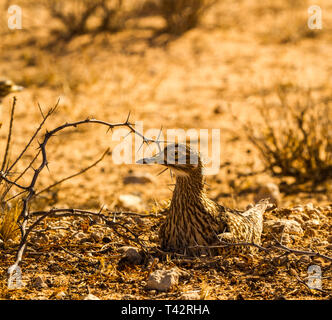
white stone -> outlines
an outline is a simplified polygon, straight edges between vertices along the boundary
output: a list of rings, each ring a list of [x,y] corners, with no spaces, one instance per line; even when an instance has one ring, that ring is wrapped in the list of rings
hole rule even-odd
[[[128,209],[133,210],[140,210],[142,202],[142,200],[140,197],[133,195],[128,194],[124,194],[119,196],[119,201],[118,199],[119,205],[120,205]]]
[[[304,208],[306,211],[310,211],[314,210],[314,207],[312,203],[307,203],[309,204],[304,205]]]
[[[171,289],[172,287],[177,285],[179,280],[179,274],[177,270],[173,269],[169,270],[157,270],[151,273],[147,281],[147,289],[155,290],[160,291],[167,291]]]
[[[57,298],[55,299],[61,300],[65,298],[66,297],[66,293],[62,291],[58,293],[57,293],[55,297]]]
[[[197,292],[186,292],[181,295],[180,300],[200,300],[201,298],[199,293]]]
[[[92,294],[90,294],[86,295],[83,299],[84,300],[100,300],[98,297]]]
[[[320,221],[317,219],[313,219],[306,221],[304,224],[305,228],[311,227],[315,227],[314,228],[320,225]]]

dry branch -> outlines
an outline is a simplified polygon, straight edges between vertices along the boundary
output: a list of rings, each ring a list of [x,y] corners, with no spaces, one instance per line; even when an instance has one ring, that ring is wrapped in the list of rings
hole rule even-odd
[[[198,245],[189,247],[189,248],[198,250],[201,249],[218,249],[218,248],[222,249],[229,248],[235,246],[251,246],[265,252],[270,252],[274,249],[286,252],[287,254],[293,253],[296,255],[306,255],[312,257],[316,257],[324,259],[328,261],[332,261],[332,257],[327,256],[319,253],[320,252],[301,250],[289,248],[283,245],[279,242],[277,241],[276,245],[271,245],[267,247],[264,247],[260,245],[253,243],[244,242],[234,243],[227,243],[225,242],[219,245],[203,246]]]
[[[21,240],[17,251],[15,263],[8,269],[9,277],[11,277],[17,266],[21,263],[27,244],[29,235],[34,229],[41,222],[47,217],[52,216],[56,217],[71,216],[99,216],[107,227],[112,228],[114,233],[128,241],[136,242],[145,252],[145,246],[141,242],[138,235],[137,235],[124,225],[110,220],[105,216],[100,213],[96,213],[82,210],[68,209],[55,209],[42,213],[35,222],[28,226],[28,222],[32,217],[38,215],[29,212],[29,203],[35,196],[55,186],[80,174],[85,172],[102,160],[108,151],[104,153],[102,157],[93,164],[77,173],[61,180],[46,188],[36,193],[35,188],[39,175],[48,164],[46,146],[50,139],[57,133],[68,128],[75,128],[81,125],[88,124],[97,124],[105,126],[110,130],[119,127],[128,127],[129,133],[133,133],[139,136],[142,140],[142,145],[152,143],[156,143],[160,151],[161,149],[160,144],[167,142],[159,140],[160,135],[157,139],[147,138],[135,129],[132,123],[130,123],[130,112],[125,122],[115,124],[100,120],[88,118],[84,120],[68,123],[59,126],[50,131],[46,131],[43,140],[39,144],[38,156],[41,152],[42,157],[40,165],[35,169],[29,185],[24,186],[7,178],[7,173],[1,172],[1,178],[12,186],[15,186],[22,190],[21,194],[27,192],[27,195],[21,200],[23,204],[18,223],[21,231]],[[59,100],[53,109],[52,107],[44,117],[42,112],[43,120],[30,140],[18,157],[10,167],[8,173],[15,166],[35,139],[38,133],[42,128],[46,121],[55,111],[58,105]],[[32,166],[32,162],[28,167],[25,171]],[[121,228],[122,232],[117,229]],[[33,161],[38,158],[36,156]]]
[[[13,126],[14,118],[16,103],[17,100],[15,96],[13,99],[13,104],[12,104],[10,121],[9,130],[7,137],[7,142],[5,151],[1,168],[1,171],[3,171],[7,163],[7,159],[9,151],[11,139],[12,134],[12,130]],[[1,179],[0,181],[1,183]]]

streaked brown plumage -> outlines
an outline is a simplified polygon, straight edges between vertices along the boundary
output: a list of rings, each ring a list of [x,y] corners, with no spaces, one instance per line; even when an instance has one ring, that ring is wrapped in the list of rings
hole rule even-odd
[[[205,191],[202,170],[203,166],[199,155],[188,146],[180,144],[172,144],[167,146],[164,150],[152,157],[142,159],[137,163],[146,164],[161,164],[170,168],[176,176],[176,183],[172,198],[165,221],[161,227],[159,234],[161,247],[165,250],[170,251],[174,251],[194,255],[198,253],[205,253],[212,250],[190,248],[196,246],[207,246],[225,243],[247,242],[261,244],[261,238],[263,219],[263,215],[268,205],[268,201],[263,201],[245,212],[241,212],[237,210],[230,209],[218,204],[207,197]],[[234,246],[226,250],[230,252],[247,250],[247,247]]]

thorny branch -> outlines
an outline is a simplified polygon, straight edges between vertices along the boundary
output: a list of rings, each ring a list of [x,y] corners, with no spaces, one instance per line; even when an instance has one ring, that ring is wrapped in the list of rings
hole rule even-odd
[[[38,155],[41,153],[42,158],[39,166],[35,169],[29,185],[25,186],[17,183],[17,178],[14,182],[7,178],[8,174],[23,156],[43,127],[46,121],[58,108],[59,100],[54,107],[50,109],[45,117],[41,110],[43,120],[23,150],[11,165],[6,172],[1,172],[1,178],[11,186],[15,186],[23,190],[20,194],[28,193],[22,200],[22,209],[20,214],[18,223],[21,231],[21,240],[17,251],[15,263],[8,269],[10,277],[16,268],[21,262],[27,245],[28,237],[32,230],[43,220],[47,217],[52,215],[57,217],[69,215],[81,216],[96,215],[103,220],[106,226],[110,227],[119,236],[129,241],[133,241],[140,245],[144,250],[144,246],[140,241],[137,235],[132,232],[129,228],[119,223],[110,220],[105,216],[100,213],[98,214],[82,210],[67,209],[65,210],[52,210],[48,212],[44,212],[33,224],[28,227],[28,222],[33,215],[29,211],[29,203],[35,196],[57,185],[86,171],[98,163],[103,159],[107,152],[105,152],[101,159],[97,160],[94,164],[82,170],[78,173],[63,179],[46,188],[36,193],[35,188],[38,177],[44,168],[48,166],[48,161],[46,147],[50,139],[57,133],[68,128],[75,128],[81,125],[88,124],[98,124],[108,127],[108,131],[118,127],[127,127],[130,133],[134,133],[142,139],[142,145],[152,143],[156,143],[161,152],[160,144],[167,142],[159,140],[160,134],[157,139],[146,138],[142,133],[138,132],[130,121],[130,112],[125,122],[117,123],[110,123],[105,121],[94,119],[88,119],[64,124],[46,132],[43,139],[39,144],[39,148]],[[117,230],[120,227],[132,236],[127,236]],[[38,156],[37,155],[24,171],[25,172],[32,167],[32,163],[36,160]]]
[[[296,255],[306,255],[312,257],[316,257],[324,259],[330,261],[332,261],[332,257],[327,256],[314,251],[299,250],[286,247],[279,242],[277,241],[276,245],[271,245],[267,247],[264,247],[260,245],[253,243],[245,242],[233,243],[223,242],[219,245],[203,246],[198,245],[189,247],[191,249],[216,249],[220,248],[221,249],[228,248],[236,246],[251,246],[265,252],[270,252],[274,249],[282,251],[284,251],[289,254],[293,253]]]
[[[142,139],[142,145],[152,143],[156,143],[161,152],[160,144],[168,142],[159,140],[160,135],[155,139],[147,138],[141,133],[135,130],[133,124],[129,122],[130,112],[125,122],[115,124],[100,120],[94,119],[88,119],[64,124],[46,132],[42,141],[39,145],[39,149],[37,154],[19,177],[12,181],[7,177],[11,170],[19,161],[33,142],[47,120],[57,109],[58,102],[53,109],[52,107],[44,117],[42,112],[43,120],[30,140],[18,157],[5,172],[1,171],[0,179],[5,181],[11,186],[15,186],[22,190],[21,194],[28,193],[22,201],[23,205],[20,215],[20,222],[21,240],[17,250],[15,263],[8,269],[9,277],[11,277],[16,268],[22,261],[25,250],[27,246],[29,234],[46,218],[49,217],[59,218],[71,216],[80,217],[94,217],[98,218],[117,235],[127,241],[136,243],[145,253],[148,249],[138,235],[123,224],[101,213],[102,210],[98,213],[90,211],[77,209],[53,209],[46,211],[29,212],[29,203],[35,196],[51,188],[80,174],[85,172],[100,162],[105,156],[108,150],[93,164],[77,173],[58,181],[46,188],[38,192],[35,191],[35,186],[40,173],[48,164],[46,146],[50,139],[57,133],[68,128],[75,128],[81,125],[88,124],[97,124],[106,126],[110,130],[119,127],[127,127],[130,133],[134,133]],[[223,243],[213,246],[199,246],[189,247],[192,249],[208,249],[225,248],[235,246],[252,246],[260,250],[268,253],[275,249],[286,252],[286,254],[293,253],[297,255],[307,255],[313,257],[319,257],[332,262],[332,258],[313,251],[297,250],[286,247],[276,240],[276,244],[266,247],[253,243]],[[41,162],[37,169],[33,169],[34,173],[29,185],[26,186],[16,183],[32,165],[41,153],[42,156]],[[144,217],[157,217],[157,215],[147,215],[128,212],[119,212],[113,214],[119,214],[138,215]],[[37,218],[35,221],[28,226],[28,222],[33,218]]]

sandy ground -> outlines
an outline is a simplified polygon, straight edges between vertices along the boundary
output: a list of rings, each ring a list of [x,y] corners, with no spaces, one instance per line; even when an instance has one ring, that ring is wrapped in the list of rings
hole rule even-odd
[[[12,159],[22,150],[42,119],[38,106],[38,102],[44,113],[60,99],[59,108],[46,124],[48,131],[64,123],[90,118],[95,118],[114,123],[125,121],[129,112],[131,121],[141,121],[145,132],[149,129],[191,129],[221,129],[221,163],[230,162],[216,174],[207,177],[208,193],[211,198],[230,206],[242,209],[253,202],[254,192],[240,195],[243,188],[256,187],[267,182],[279,183],[267,173],[237,181],[237,173],[261,170],[262,163],[257,152],[246,138],[239,123],[232,118],[230,110],[243,122],[257,121],[256,106],[260,105],[262,94],[272,102],[276,100],[276,89],[279,85],[311,89],[315,97],[331,99],[332,47],[332,4],[326,0],[316,1],[323,9],[323,30],[310,31],[306,25],[308,6],[285,1],[244,1],[221,1],[208,13],[201,26],[165,44],[168,36],[161,36],[152,43],[148,40],[164,24],[160,17],[146,17],[129,21],[127,30],[114,35],[80,36],[64,46],[60,44],[48,49],[49,32],[56,24],[41,7],[22,1],[24,30],[10,31],[6,28],[6,11],[1,9],[0,76],[11,79],[27,88],[16,96],[18,100],[10,155]],[[98,227],[91,227],[86,233],[100,232],[98,240],[84,243],[70,234],[81,231],[82,225],[69,219],[67,227],[59,233],[49,231],[47,241],[33,244],[35,251],[46,253],[39,256],[28,254],[23,264],[26,286],[20,290],[6,290],[6,270],[14,258],[15,242],[1,249],[0,297],[25,299],[44,298],[56,298],[57,292],[65,292],[64,298],[81,299],[88,291],[104,299],[179,298],[185,291],[198,291],[201,298],[222,299],[248,298],[255,299],[271,299],[283,297],[293,299],[325,299],[331,295],[330,264],[321,259],[315,260],[327,274],[323,286],[326,292],[311,290],[299,282],[291,270],[296,269],[302,279],[312,261],[299,262],[300,256],[289,257],[279,265],[269,265],[270,258],[264,254],[249,262],[242,258],[216,259],[209,258],[186,263],[161,259],[154,268],[170,268],[176,265],[188,271],[193,277],[181,280],[179,285],[168,293],[152,293],[144,288],[144,282],[151,271],[151,262],[118,270],[118,249],[123,240]],[[102,162],[87,172],[43,194],[32,205],[33,209],[42,209],[67,207],[98,211],[103,206],[111,211],[121,208],[119,197],[125,194],[135,195],[143,199],[140,205],[130,209],[142,213],[150,213],[156,204],[160,205],[171,196],[173,180],[167,172],[157,177],[160,167],[145,167],[134,164],[115,164],[111,152]],[[37,185],[39,190],[90,165],[109,147],[113,150],[118,143],[105,127],[96,125],[85,125],[74,129],[67,129],[51,139],[48,145],[49,170],[45,169],[40,176]],[[308,248],[314,244],[328,247],[327,239],[331,233],[331,211],[320,209],[326,217],[321,217],[322,223],[314,228],[315,233],[291,240],[293,248]],[[331,194],[324,193],[314,194],[300,193],[296,195],[282,195],[280,207],[290,207],[312,203],[319,208],[325,208],[331,201]],[[115,243],[107,254],[91,254],[106,262],[107,267],[97,269],[64,252],[60,247],[82,254],[97,251],[104,245],[102,238],[108,236]],[[137,221],[131,217],[122,216],[123,221],[144,233],[152,245],[156,245],[155,234],[161,218],[141,218]],[[12,95],[3,100],[3,126],[0,132],[1,151],[5,146]],[[150,174],[148,183],[141,184],[126,183],[125,177],[133,174]],[[20,173],[35,154],[36,143],[15,169]],[[47,287],[37,290],[33,285],[32,280],[38,273],[47,279]],[[266,219],[285,217],[283,211],[269,213]],[[20,183],[28,184],[32,174],[31,170]],[[324,253],[332,255],[330,249],[322,249]],[[50,224],[59,224],[52,220]]]

